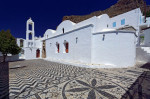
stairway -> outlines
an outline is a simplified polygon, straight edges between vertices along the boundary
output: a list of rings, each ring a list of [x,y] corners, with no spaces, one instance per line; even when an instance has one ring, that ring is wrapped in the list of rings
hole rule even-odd
[[[142,49],[148,53],[149,55],[150,53],[150,47],[141,47],[141,49]]]
[[[150,47],[137,47],[136,50],[136,61],[139,62],[144,62],[145,63],[150,62]]]

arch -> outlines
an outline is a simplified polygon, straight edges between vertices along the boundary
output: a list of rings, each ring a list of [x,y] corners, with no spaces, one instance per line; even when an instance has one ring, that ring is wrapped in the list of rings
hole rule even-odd
[[[40,50],[38,48],[36,51],[36,58],[39,58],[40,56]]]
[[[34,39],[32,37],[32,33],[30,31],[29,36],[29,40],[30,40]]]
[[[56,30],[58,34],[62,34],[69,31],[73,30],[75,23],[73,23],[73,22],[69,20],[66,20],[61,23],[59,25]]]
[[[76,45],[78,42],[78,37],[76,37]]]
[[[29,29],[30,30],[32,31],[33,27],[33,25],[32,24],[28,24],[29,26],[28,25]]]
[[[44,32],[44,36],[46,39],[51,37],[55,36],[55,32],[57,31],[51,29],[47,29],[45,33]]]
[[[60,45],[57,41],[56,43],[56,53],[59,53],[60,51]]]
[[[64,51],[65,53],[69,53],[69,42],[65,41],[64,42]]]
[[[104,29],[106,29],[110,27],[111,25],[110,26],[111,22],[110,18],[107,14],[103,14],[103,15],[98,16],[96,20],[96,22],[94,28],[94,32],[99,32],[103,30]]]
[[[63,34],[64,32],[64,28],[62,28]]]

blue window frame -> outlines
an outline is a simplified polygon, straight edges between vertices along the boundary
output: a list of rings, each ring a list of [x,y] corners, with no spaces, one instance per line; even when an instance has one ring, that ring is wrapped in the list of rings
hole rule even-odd
[[[116,22],[113,22],[113,27],[116,27]]]
[[[122,19],[121,21],[121,25],[125,25],[125,19]]]

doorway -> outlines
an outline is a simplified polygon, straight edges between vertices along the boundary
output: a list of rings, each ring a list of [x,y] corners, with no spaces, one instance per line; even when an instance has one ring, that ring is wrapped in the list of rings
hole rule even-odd
[[[36,58],[39,58],[40,56],[40,50],[38,48],[36,51]]]
[[[67,41],[65,44],[65,52],[68,53],[69,51],[69,43]]]

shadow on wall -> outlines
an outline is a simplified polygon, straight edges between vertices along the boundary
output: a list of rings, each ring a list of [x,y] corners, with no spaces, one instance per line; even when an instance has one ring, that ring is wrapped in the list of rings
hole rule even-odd
[[[149,81],[150,83],[150,71],[145,71],[137,78],[137,79],[130,88],[128,88],[127,92],[123,95],[121,99],[150,99],[150,86],[149,88],[150,84]],[[147,64],[144,64],[141,68],[149,69],[150,70],[150,63],[145,63]]]
[[[4,62],[6,63],[0,63],[0,99],[9,99],[9,67],[8,62]]]

